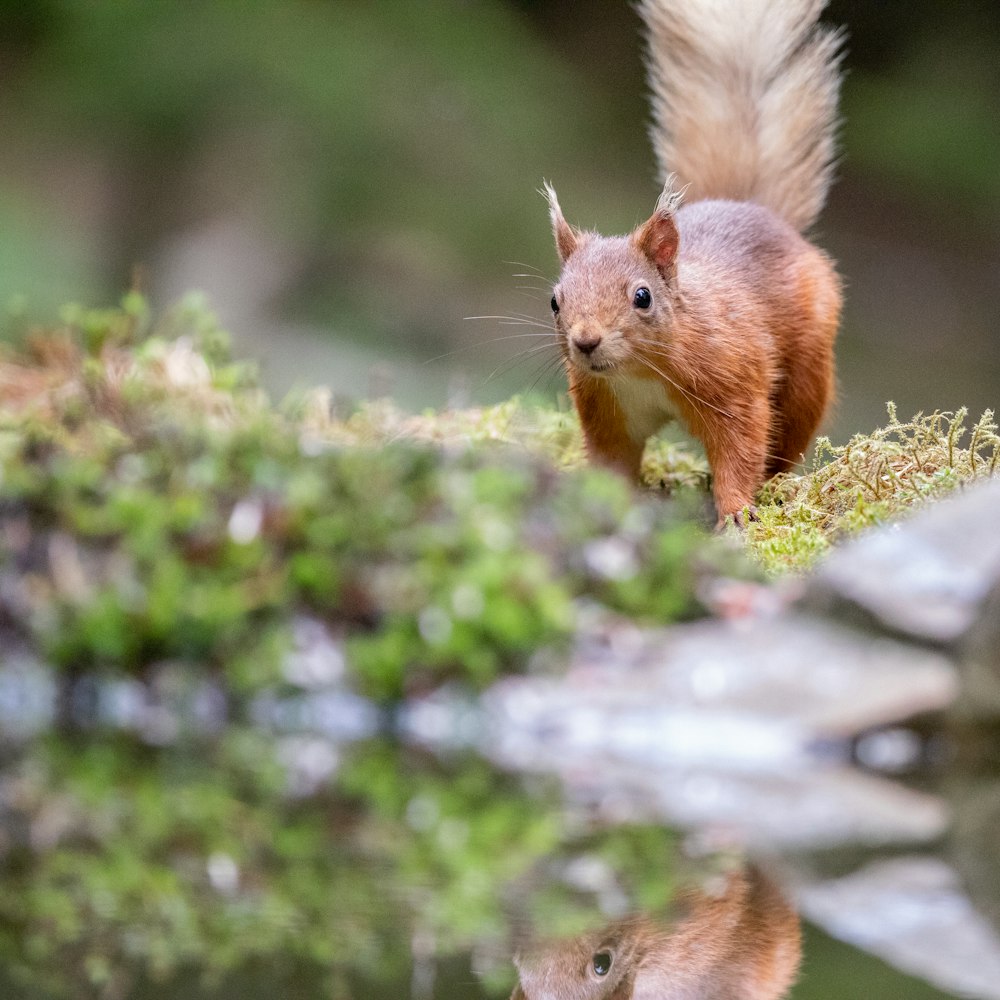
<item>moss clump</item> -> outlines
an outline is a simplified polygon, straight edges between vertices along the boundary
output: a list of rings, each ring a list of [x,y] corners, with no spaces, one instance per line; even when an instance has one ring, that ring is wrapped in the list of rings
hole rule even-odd
[[[972,426],[967,425],[967,409],[916,415],[911,421],[899,421],[894,404],[888,403],[889,424],[867,435],[857,434],[846,445],[834,446],[824,437],[817,442],[811,468],[803,474],[780,475],[764,486],[758,507],[759,523],[751,524],[747,533],[748,547],[768,569],[775,572],[805,569],[843,536],[883,522],[974,481],[994,475],[1000,463],[1000,440],[992,411],[986,411]]]
[[[695,553],[704,549],[703,533],[656,498],[636,498],[620,478],[582,465],[578,431],[568,414],[506,407],[441,417],[405,418],[384,406],[370,406],[345,420],[333,419],[317,395],[284,410],[272,408],[248,368],[229,362],[223,337],[205,308],[188,303],[152,328],[144,302],[133,295],[119,311],[68,311],[63,329],[33,338],[26,354],[0,363],[0,625],[21,633],[64,670],[111,668],[135,671],[168,658],[217,667],[243,690],[277,679],[292,620],[303,613],[321,619],[344,648],[361,690],[388,699],[453,676],[482,686],[502,671],[524,669],[539,650],[569,643],[578,602],[583,599],[656,623],[695,613]],[[558,474],[537,449],[574,468]]]
[[[993,475],[1000,464],[1000,440],[991,410],[969,427],[967,410],[918,414],[908,422],[899,421],[894,404],[888,403],[888,424],[869,434],[857,434],[845,445],[835,446],[826,438],[818,439],[810,466],[802,473],[780,475],[764,485],[758,497],[757,518],[742,536],[749,555],[770,574],[806,570],[842,537],[890,519],[975,480]],[[384,402],[365,405],[344,423],[326,418],[317,425],[327,436],[357,444],[373,445],[406,437],[448,446],[502,442],[539,453],[562,470],[582,468],[587,463],[578,422],[573,411],[527,408],[515,399],[490,408],[408,417]],[[643,460],[643,479],[651,491],[694,496],[707,493],[711,474],[701,452],[663,436],[650,440]]]

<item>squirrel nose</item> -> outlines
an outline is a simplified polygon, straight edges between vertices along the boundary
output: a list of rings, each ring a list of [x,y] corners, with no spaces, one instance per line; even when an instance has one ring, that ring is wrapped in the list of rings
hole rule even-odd
[[[601,341],[601,336],[594,337],[577,337],[573,339],[574,346],[585,356],[590,356],[599,345]]]

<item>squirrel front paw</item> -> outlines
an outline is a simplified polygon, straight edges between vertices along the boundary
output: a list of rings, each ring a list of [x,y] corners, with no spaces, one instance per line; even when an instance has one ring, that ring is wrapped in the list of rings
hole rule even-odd
[[[747,526],[750,522],[759,522],[759,518],[757,512],[757,508],[753,505],[747,505],[738,510],[724,514],[720,512],[716,526],[716,530],[721,531],[725,530],[726,526],[731,523],[739,530],[745,530]]]

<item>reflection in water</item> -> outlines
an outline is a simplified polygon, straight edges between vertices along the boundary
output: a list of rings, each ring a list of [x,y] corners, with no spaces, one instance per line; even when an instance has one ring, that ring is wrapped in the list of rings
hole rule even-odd
[[[791,775],[810,796],[773,795],[789,769],[725,771],[728,759],[687,758],[669,746],[639,759],[632,745],[591,746],[622,731],[624,683],[596,685],[602,703],[613,690],[618,721],[579,725],[579,711],[567,700],[545,740],[530,741],[532,715],[521,712],[521,739],[532,760],[512,774],[469,751],[470,734],[502,729],[509,745],[517,730],[499,693],[479,707],[429,700],[391,718],[334,687],[312,692],[291,685],[240,706],[195,671],[166,665],[144,683],[83,679],[59,689],[41,663],[10,656],[0,669],[0,994],[26,1000],[89,998],[292,1000],[503,1000],[512,994],[520,929],[541,928],[559,947],[519,948],[520,994],[526,1000],[624,998],[687,996],[756,1000],[783,995],[797,964],[798,921],[770,883],[751,868],[686,901],[680,919],[671,907],[688,843],[703,852],[749,839],[732,817],[781,824],[798,801],[798,829],[823,830],[833,807],[871,817],[868,794],[832,795],[830,773],[849,775],[849,761],[824,749],[819,765],[802,756]],[[868,894],[865,884],[824,868],[806,836],[784,845],[782,883],[809,914],[844,937],[940,983],[958,983],[934,952],[943,932],[919,939],[920,964],[898,959],[914,910],[897,906],[882,924],[883,941],[844,930],[848,917],[888,912],[878,907],[900,897],[899,865]],[[976,794],[936,796],[925,788],[927,828],[966,883],[978,880],[976,904],[988,903],[996,881],[995,812],[977,785]],[[863,984],[824,965],[820,941],[794,994],[797,1000],[868,994]],[[682,840],[668,806],[696,786],[727,809],[712,823],[692,824]],[[428,713],[441,725],[435,752],[399,744],[399,734],[427,733]],[[940,997],[889,973],[881,995]],[[999,952],[985,925],[975,965],[984,973]],[[883,797],[898,786],[868,774],[859,787]],[[939,893],[918,912],[953,920]],[[949,839],[940,837],[950,801],[957,819]],[[568,752],[556,753],[565,730],[577,735]],[[922,849],[910,817],[908,850]],[[664,730],[648,712],[642,733]],[[714,736],[703,714],[700,746]],[[605,927],[601,935],[579,935],[581,927]],[[994,997],[994,990],[975,987],[968,995]]]
[[[619,920],[595,932],[580,935],[522,953],[516,960],[520,980],[510,1000],[672,1000],[775,1000],[786,995],[796,975],[801,956],[799,918],[774,884],[754,867],[726,875],[718,893],[702,892],[687,899],[687,913],[671,925],[643,915]]]
[[[910,855],[872,861],[844,876],[801,886],[798,895],[803,913],[838,936],[888,960],[897,967],[933,982],[941,982],[962,996],[975,997],[981,1000],[1000,1000],[1000,953],[996,931],[971,904],[955,872],[943,860],[930,856]]]

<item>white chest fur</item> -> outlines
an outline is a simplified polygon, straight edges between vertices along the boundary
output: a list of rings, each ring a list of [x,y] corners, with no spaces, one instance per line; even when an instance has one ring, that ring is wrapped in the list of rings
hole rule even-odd
[[[677,415],[674,407],[662,383],[657,379],[638,377],[630,375],[619,375],[611,378],[610,383],[618,404],[625,416],[629,436],[635,441],[643,441]]]

